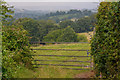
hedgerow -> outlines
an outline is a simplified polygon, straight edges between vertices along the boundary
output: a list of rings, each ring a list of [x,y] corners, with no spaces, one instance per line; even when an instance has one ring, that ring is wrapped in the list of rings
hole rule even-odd
[[[32,56],[30,56],[32,52],[30,49],[29,40],[27,39],[29,39],[26,35],[27,33],[28,32],[21,27],[11,26],[3,26],[2,31],[2,77],[6,78],[10,78],[14,77],[14,75],[21,66],[28,67],[26,68],[32,69]]]
[[[101,2],[99,8],[98,7],[98,12],[96,18],[97,16],[96,32],[93,38],[92,37],[91,46],[91,55],[93,55],[95,65],[94,63],[94,65],[96,73],[96,76],[100,76],[100,72],[103,79],[104,78],[110,78],[108,79],[115,78],[120,78],[119,75],[120,77],[120,2]]]
[[[9,24],[8,23],[9,23],[8,18],[11,19],[12,17],[12,15],[11,14],[15,11],[12,11],[12,8],[14,7],[10,7],[7,3],[2,0],[0,0],[1,17],[0,21],[1,21],[3,25],[2,26],[2,32],[1,30],[2,34],[2,79],[8,78],[12,78],[16,77],[13,75],[16,74],[18,70],[19,70],[23,67],[25,67],[31,69],[32,69],[32,58],[31,54],[32,52],[30,48],[29,39],[29,37],[27,35],[27,31],[22,28],[22,26],[13,26],[15,25],[7,26],[9,25]]]

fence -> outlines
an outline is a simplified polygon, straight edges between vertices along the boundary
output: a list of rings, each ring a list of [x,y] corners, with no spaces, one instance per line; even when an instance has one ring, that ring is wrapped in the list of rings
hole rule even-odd
[[[91,66],[92,62],[92,57],[88,54],[90,53],[89,50],[85,50],[73,49],[34,49],[32,50],[36,50],[39,51],[37,50],[44,51],[42,50],[49,51],[73,51],[71,52],[75,51],[82,52],[82,51],[86,52],[86,56],[82,56],[76,55],[77,56],[73,55],[53,55],[55,54],[51,55],[46,54],[48,55],[41,54],[37,55],[31,55],[35,57],[35,56],[40,57],[46,57],[46,59],[36,59],[33,61],[40,62],[62,62],[59,64],[53,64],[43,63],[45,64],[42,63],[32,64],[37,66],[33,68],[43,68],[38,66],[44,66],[42,65],[46,66],[44,65],[49,66],[49,65],[52,66],[60,66],[65,67],[62,69],[66,69],[81,70],[85,70],[92,69],[92,64]],[[82,60],[57,60],[56,59],[54,60],[49,59],[51,60],[45,60],[49,57],[69,57],[69,59],[72,58],[88,58],[90,59],[86,61]],[[81,63],[89,63],[89,65],[75,65],[72,63],[78,63],[76,62]],[[65,63],[70,63],[68,62],[73,62],[70,64],[62,64]],[[81,67],[79,68],[73,68],[75,67]],[[39,44],[41,43],[36,43]],[[36,44],[35,42],[34,44]]]

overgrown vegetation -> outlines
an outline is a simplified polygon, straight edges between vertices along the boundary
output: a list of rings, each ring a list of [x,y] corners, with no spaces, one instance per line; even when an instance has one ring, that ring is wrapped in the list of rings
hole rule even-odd
[[[120,34],[120,2],[101,2],[98,10],[97,17],[96,33],[93,38],[91,42],[91,55],[93,55],[94,59],[96,74],[96,76],[100,76],[101,74],[102,78],[113,79],[117,79],[119,78],[120,80],[120,59],[119,61],[120,57],[120,36],[119,38]]]
[[[2,76],[3,80],[5,78],[12,78],[16,77],[14,76],[17,72],[17,71],[23,67],[25,67],[31,69],[32,69],[31,60],[32,62],[32,57],[30,56],[31,52],[29,42],[29,38],[25,35],[27,35],[27,31],[22,28],[22,26],[13,26],[15,25],[5,26],[6,25],[2,26]],[[2,10],[1,16],[2,14],[2,20],[3,24],[8,23],[7,19],[13,17],[9,14],[14,12],[12,10],[11,8],[13,7],[9,7],[9,5],[3,1],[1,1],[2,3],[0,4],[2,7],[1,11]]]
[[[10,78],[14,77],[14,75],[21,66],[28,67],[26,68],[32,69],[31,60],[32,62],[32,57],[29,55],[31,54],[29,42],[28,37],[26,35],[26,31],[22,28],[18,26],[17,27],[15,26],[3,26],[2,31],[2,62],[3,60],[2,65],[2,74],[3,78]]]

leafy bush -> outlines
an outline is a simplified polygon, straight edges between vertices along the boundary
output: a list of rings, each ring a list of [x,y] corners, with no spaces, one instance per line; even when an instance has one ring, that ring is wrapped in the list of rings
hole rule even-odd
[[[30,56],[31,52],[29,43],[28,39],[30,39],[25,35],[27,35],[27,31],[22,28],[23,27],[17,26],[17,27],[15,26],[5,26],[7,22],[7,24],[8,25],[9,25],[8,23],[11,23],[7,20],[12,18],[12,13],[15,11],[12,11],[12,8],[14,7],[9,6],[7,3],[2,0],[1,1],[0,6],[1,12],[2,13],[0,13],[2,17],[1,18],[2,24],[4,24],[4,27],[3,25],[2,28],[2,76],[3,80],[5,78],[12,78],[16,77],[13,75],[16,74],[19,68],[20,69],[22,67],[24,67],[32,69],[31,60],[32,62],[32,57]]]
[[[10,78],[14,77],[14,75],[16,72],[18,68],[19,70],[20,66],[24,66],[31,69],[32,67],[31,63],[32,59],[31,55],[30,57],[31,52],[28,38],[26,35],[27,34],[26,29],[25,31],[22,27],[10,26],[3,26],[2,31],[2,56],[3,54],[2,59],[2,74],[3,78]]]
[[[108,79],[114,78],[118,78],[118,77],[120,74],[120,8],[119,10],[120,6],[120,2],[101,2],[98,10],[97,17],[96,33],[93,38],[91,42],[91,54],[93,55],[94,59],[96,74],[98,76],[100,75],[100,71],[101,73],[103,78],[110,78]]]

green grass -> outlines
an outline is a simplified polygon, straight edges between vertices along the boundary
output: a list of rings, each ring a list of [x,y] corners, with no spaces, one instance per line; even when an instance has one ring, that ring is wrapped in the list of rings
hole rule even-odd
[[[64,69],[61,68],[83,68],[81,67],[61,66],[49,66],[44,65],[40,66],[37,67],[45,67],[43,68],[38,68],[34,69],[34,71],[26,69],[25,71],[25,69],[21,70],[18,71],[17,78],[19,77],[26,78],[74,78],[75,75],[80,73],[82,72],[89,71],[87,70],[78,70]],[[86,43],[78,43],[80,44],[76,43],[78,44],[64,44],[48,45],[35,47],[31,47],[34,49],[85,49],[83,50],[87,49],[86,50],[90,49],[90,44]],[[33,54],[37,55],[41,55],[39,54],[44,55],[67,55],[82,56],[87,56],[87,52],[83,51],[60,51],[44,50],[33,50],[36,52]],[[74,57],[54,57],[50,56],[52,57],[42,56],[34,56],[34,59],[41,60],[74,60],[85,61],[90,60],[90,58],[86,58]],[[63,62],[43,61],[42,62],[38,61],[35,63],[42,64],[57,64],[72,65],[89,65],[89,63],[81,62]]]

